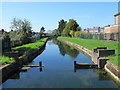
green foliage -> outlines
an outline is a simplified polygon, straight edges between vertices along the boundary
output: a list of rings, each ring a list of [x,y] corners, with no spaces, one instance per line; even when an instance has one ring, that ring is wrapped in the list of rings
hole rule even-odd
[[[69,34],[73,37],[74,37],[75,30],[74,32],[74,30],[70,30]]]
[[[78,26],[76,29],[76,31],[81,31],[82,29],[82,28]]]
[[[19,35],[20,31],[10,31],[9,34],[11,40],[20,40]]]
[[[46,28],[42,27],[41,26],[40,33],[39,33],[41,37],[42,35],[45,31],[45,29]]]
[[[16,50],[23,51],[25,55],[26,55],[31,52],[32,52],[37,49],[44,44],[47,39],[48,38],[44,38],[42,39],[41,39],[33,43],[31,43],[20,46],[13,48],[13,50]]]
[[[57,29],[55,29],[52,31],[52,35],[58,35],[58,33]]]
[[[82,31],[75,31],[74,34],[75,37],[85,37],[82,35],[86,35],[86,33]]]
[[[25,33],[27,30],[31,30],[32,26],[31,28],[31,23],[25,19],[24,20],[13,18],[12,22],[11,23],[11,29],[21,31],[22,29]]]
[[[80,31],[77,31],[73,34],[75,34],[75,37],[79,37],[81,33]]]
[[[108,61],[111,62],[115,65],[119,66],[120,68],[120,63],[118,63],[119,58],[118,60],[119,56],[120,58],[119,54],[120,56],[120,50],[117,48],[120,47],[120,41],[119,43],[117,42],[108,42],[100,40],[87,39],[75,38],[60,37],[59,37],[61,39],[63,39],[77,44],[85,47],[89,49],[90,50],[92,50],[97,47],[108,47],[108,49],[114,49],[115,51],[115,55],[109,56],[110,60]]]
[[[68,21],[64,21],[63,19],[58,22],[59,23],[57,31],[57,34],[60,35],[63,33],[63,29],[64,29],[67,22]]]
[[[1,58],[0,63],[3,64],[8,64],[16,61],[15,60],[15,59],[11,57],[4,56],[0,56]]]
[[[71,30],[76,31],[77,27],[79,26],[75,20],[74,19],[70,19],[68,23],[66,25],[63,31],[63,32],[65,36],[69,36],[68,35],[70,31]]]
[[[32,30],[31,23],[25,19],[23,20],[14,18],[12,22],[11,23],[11,29],[13,29],[11,32],[10,33],[10,37],[13,38],[15,37],[17,40],[21,40],[23,44],[29,43],[29,41],[31,41],[30,37],[32,37],[32,32],[31,28]],[[17,31],[12,31],[15,30]]]
[[[57,40],[54,40],[54,43],[58,45],[60,52],[61,55],[65,56],[65,54],[67,54],[73,58],[75,59],[75,57],[76,59],[79,53],[79,51],[78,51],[74,48],[61,42]]]
[[[39,40],[34,43],[27,44],[13,48],[13,50],[18,50],[20,53],[22,51],[23,52],[21,56],[20,55],[19,59],[24,57],[28,54],[36,50],[46,42],[47,38],[42,38],[44,39]],[[1,58],[0,63],[5,64],[11,63],[16,61],[15,60],[15,59],[11,57],[5,56],[0,56]]]
[[[2,52],[4,52],[5,50],[9,50],[7,51],[11,50],[10,39],[9,34],[6,32],[4,32],[2,36]]]

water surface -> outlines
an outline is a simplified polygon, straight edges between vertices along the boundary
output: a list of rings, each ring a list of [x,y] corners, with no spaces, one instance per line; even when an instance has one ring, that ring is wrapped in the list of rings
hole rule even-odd
[[[42,71],[38,68],[31,68],[26,71],[28,72],[19,72],[15,74],[9,79],[5,82],[2,84],[3,88],[116,88],[118,87],[109,76],[108,74],[104,73],[105,72],[104,70],[94,69],[75,69],[74,66],[74,62],[76,59],[77,63],[92,63],[92,62],[89,57],[80,52],[74,48],[62,43],[57,41],[58,40],[51,40],[47,42],[46,47],[42,54],[38,55],[30,64],[40,65],[39,64],[39,62],[42,61],[42,62],[45,67],[41,69],[43,70]]]

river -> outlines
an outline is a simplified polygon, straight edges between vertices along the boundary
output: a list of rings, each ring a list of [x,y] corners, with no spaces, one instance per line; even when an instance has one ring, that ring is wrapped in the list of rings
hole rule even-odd
[[[52,40],[47,41],[45,49],[42,53],[43,54],[38,55],[31,63],[28,64],[32,64],[39,65],[39,62],[42,61],[42,63],[44,66],[41,72],[40,68],[36,68],[36,67],[28,69],[25,73],[21,71],[15,74],[3,83],[2,86],[4,88],[118,88],[118,86],[104,70],[96,69],[75,69],[74,66],[74,62],[76,59],[77,63],[92,63],[92,62],[89,57],[85,55],[81,52],[72,47],[69,46],[54,39]]]

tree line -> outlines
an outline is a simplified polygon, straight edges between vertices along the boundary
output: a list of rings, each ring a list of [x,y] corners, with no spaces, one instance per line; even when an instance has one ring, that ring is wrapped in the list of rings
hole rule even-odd
[[[82,29],[76,21],[77,20],[72,19],[71,18],[68,22],[62,19],[62,21],[61,19],[58,23],[58,28],[52,31],[54,32],[51,32],[55,35],[60,36],[66,36],[73,37],[77,37],[85,32],[82,32]]]
[[[3,36],[0,36],[0,40],[2,41],[2,52],[11,50],[12,46],[17,46],[30,43],[34,41],[35,41],[33,37],[34,35],[40,39],[41,37],[42,39],[42,35],[45,31],[45,28],[43,27],[41,27],[39,32],[36,34],[37,33],[33,32],[31,22],[25,19],[21,20],[23,19],[19,19],[13,18],[12,22],[11,23],[11,28],[10,26],[11,30],[11,31],[8,32],[3,29],[0,30],[0,34]],[[11,45],[14,44],[16,45]]]

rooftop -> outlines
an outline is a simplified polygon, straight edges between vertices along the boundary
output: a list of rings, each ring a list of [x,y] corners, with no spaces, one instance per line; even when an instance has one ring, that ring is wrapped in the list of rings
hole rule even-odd
[[[117,16],[120,15],[120,12],[118,12],[118,13],[113,16]]]

